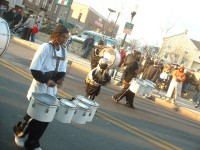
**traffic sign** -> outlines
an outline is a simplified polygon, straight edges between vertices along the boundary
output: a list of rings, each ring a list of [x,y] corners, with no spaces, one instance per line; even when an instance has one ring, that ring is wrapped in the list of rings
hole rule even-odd
[[[129,34],[130,35],[134,26],[134,24],[127,22],[126,22],[123,32],[124,33]]]

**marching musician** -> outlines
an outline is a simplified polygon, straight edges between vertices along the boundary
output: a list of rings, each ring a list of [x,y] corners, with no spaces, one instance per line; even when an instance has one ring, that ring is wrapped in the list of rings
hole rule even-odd
[[[50,37],[51,41],[49,43],[45,43],[40,46],[36,52],[31,63],[30,68],[33,78],[33,80],[28,92],[27,97],[29,101],[34,92],[46,93],[55,97],[57,93],[57,85],[62,85],[63,80],[66,72],[66,65],[67,53],[66,49],[62,46],[68,38],[68,29],[61,25],[57,25]],[[13,129],[14,130],[15,140],[16,145],[20,147],[24,147],[28,150],[42,150],[40,146],[40,142],[39,141],[48,126],[49,122],[43,122],[36,120],[32,118],[27,114],[22,118],[25,119],[16,124]],[[25,136],[28,136],[27,141],[24,140]]]
[[[85,88],[86,93],[86,97],[87,97],[94,100],[95,97],[99,95],[101,87],[101,85],[105,85],[107,83],[111,80],[111,77],[109,75],[107,70],[108,66],[107,61],[109,61],[105,58],[101,58],[99,61],[99,65],[98,63],[97,67],[90,71],[85,80],[86,86],[86,90]]]
[[[99,62],[99,61],[102,57],[99,56],[99,54],[102,49],[104,45],[103,41],[101,41],[99,42],[97,47],[95,47],[91,53],[91,69],[94,69],[96,66],[97,68],[97,66]]]
[[[133,104],[135,95],[135,93],[133,93],[133,92],[129,90],[130,83],[134,77],[135,78],[137,76],[139,69],[139,65],[137,61],[138,59],[138,54],[136,50],[135,53],[133,55],[133,59],[129,64],[128,63],[126,67],[124,79],[122,81],[124,85],[123,89],[118,93],[113,96],[112,97],[112,98],[114,102],[118,102],[124,97],[126,97],[126,102],[125,106],[130,107],[128,108],[133,108],[133,109],[135,108]]]

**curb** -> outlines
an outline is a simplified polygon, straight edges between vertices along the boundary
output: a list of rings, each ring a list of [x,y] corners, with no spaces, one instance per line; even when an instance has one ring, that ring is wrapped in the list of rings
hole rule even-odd
[[[159,105],[163,106],[180,114],[186,117],[196,121],[200,122],[200,115],[199,115],[196,113],[186,108],[185,108],[178,106],[174,105],[176,104],[172,104],[163,100],[159,98],[155,98],[155,103]]]
[[[200,115],[199,115],[196,113],[192,111],[187,109],[187,108],[180,107],[165,101],[152,95],[150,98],[144,98],[143,96],[137,95],[135,96],[141,99],[154,101],[157,104],[174,111],[186,117],[196,121],[200,122]],[[28,41],[14,37],[12,37],[12,40],[17,42],[30,48],[36,51],[38,47],[38,44],[30,42],[31,41]],[[80,67],[83,71],[88,72],[90,71],[90,68],[88,68],[84,67],[79,64],[73,63],[73,66],[80,69]],[[69,59],[68,64],[71,65],[73,61]]]

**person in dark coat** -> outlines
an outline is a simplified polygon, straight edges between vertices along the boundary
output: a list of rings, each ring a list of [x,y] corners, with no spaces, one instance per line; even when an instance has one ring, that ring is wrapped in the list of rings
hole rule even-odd
[[[21,10],[18,10],[14,18],[13,19],[13,26],[18,25],[16,24],[20,24],[19,23],[22,19],[22,17]]]
[[[87,43],[87,46],[85,52],[82,56],[83,58],[87,58],[91,51],[94,45],[94,35],[90,37]]]
[[[154,64],[148,67],[144,73],[142,79],[145,80],[147,79],[155,83],[156,83],[156,82],[159,77],[161,73],[161,70],[159,66],[158,65],[158,61],[156,58],[154,61]]]
[[[189,88],[191,84],[195,84],[196,79],[194,74],[194,70],[189,71],[191,72],[187,71],[186,70],[185,76],[186,74],[186,78],[184,82],[183,81],[182,92],[184,95],[185,97],[187,95],[187,91]]]
[[[122,82],[123,82],[124,86],[122,90],[118,93],[113,96],[112,97],[112,98],[114,102],[118,102],[124,97],[126,97],[126,102],[125,106],[130,107],[128,108],[133,108],[133,109],[135,108],[133,104],[135,95],[136,94],[131,91],[130,91],[129,87],[132,80],[132,79],[136,77],[139,69],[139,65],[137,61],[136,62],[137,58],[137,54],[134,54],[133,60],[128,64],[125,72],[125,76]]]
[[[196,85],[196,93],[193,97],[193,100],[192,98],[195,108],[197,108],[200,104],[200,82],[197,82]]]
[[[4,14],[4,18],[10,27],[12,25],[14,17],[14,13],[12,8],[11,10],[10,10]]]

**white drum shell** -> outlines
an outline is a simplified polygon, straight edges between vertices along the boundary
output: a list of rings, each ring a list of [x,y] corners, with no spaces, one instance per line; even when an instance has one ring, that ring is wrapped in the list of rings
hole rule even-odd
[[[78,124],[85,124],[89,116],[89,115],[91,112],[92,111],[90,107],[79,101],[78,100],[74,100],[75,105],[77,105],[77,108],[73,116],[72,121],[73,122],[77,123]],[[85,106],[86,107],[82,107],[78,104],[81,103],[83,104],[80,104]]]
[[[0,43],[0,56],[3,55],[8,47],[10,40],[10,31],[9,27],[7,23],[4,19],[0,17],[0,40],[1,38]]]
[[[145,80],[143,81],[146,86],[145,93],[145,94],[149,94],[152,93],[153,89],[155,88],[156,84],[148,80]]]
[[[50,106],[49,104],[49,106],[42,104],[38,102],[32,98],[31,99],[27,110],[27,114],[36,120],[43,122],[51,122],[53,120],[56,113],[57,107],[59,106]]]
[[[145,92],[146,86],[140,81],[136,79],[137,80],[133,80],[130,85],[129,90],[136,94],[141,95],[145,94]]]
[[[89,106],[90,106],[91,110],[91,112],[88,117],[87,120],[87,122],[91,122],[92,121],[97,110],[99,106],[99,104],[93,100],[87,99],[86,97],[82,96],[77,96],[76,98],[85,104]]]
[[[71,107],[62,103],[63,102],[60,102],[60,106],[59,106],[55,116],[55,119],[63,123],[70,123],[77,108],[76,107],[74,104],[75,107]]]

